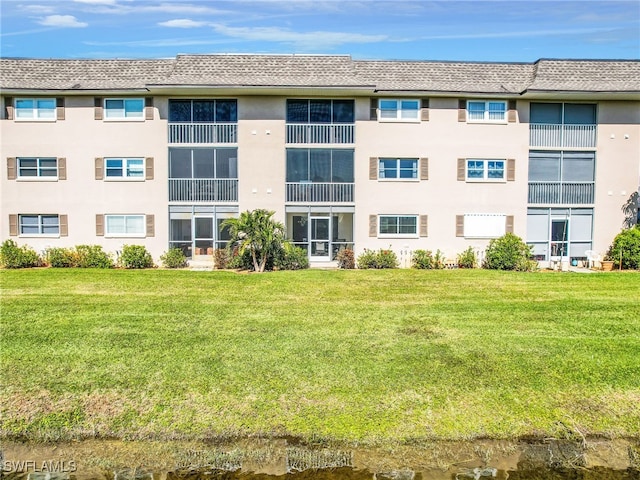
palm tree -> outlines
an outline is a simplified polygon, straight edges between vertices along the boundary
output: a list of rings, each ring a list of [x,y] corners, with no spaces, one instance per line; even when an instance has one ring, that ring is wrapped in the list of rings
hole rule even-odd
[[[239,217],[226,219],[222,224],[223,228],[228,227],[232,244],[238,244],[240,255],[248,249],[252,258],[255,272],[264,272],[268,259],[273,257],[277,251],[281,249],[285,239],[285,228],[283,224],[272,219],[275,212],[261,209],[250,211],[242,212]]]

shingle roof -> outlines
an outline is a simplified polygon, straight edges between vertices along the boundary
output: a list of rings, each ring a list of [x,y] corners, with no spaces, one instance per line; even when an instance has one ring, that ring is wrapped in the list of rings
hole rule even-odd
[[[146,84],[152,81],[168,76],[176,60],[57,60],[35,59],[0,59],[0,88],[11,89],[46,89],[59,90],[130,89],[145,88]]]
[[[531,83],[534,69],[532,64],[508,64],[469,62],[391,61],[355,61],[356,70],[360,76],[371,79],[378,90],[421,90],[437,92],[479,92],[502,93],[520,93]]]
[[[161,80],[158,84],[167,85],[264,86],[354,86],[365,85],[354,69],[354,61],[348,56],[274,55],[179,55],[176,60],[175,68],[169,76]]]
[[[606,91],[611,92],[640,91],[640,61],[624,61],[620,60],[612,61],[577,60],[548,60],[544,59],[538,61],[535,75],[532,84],[528,86],[528,90],[555,91]]]
[[[7,89],[64,90],[102,90],[139,89],[151,86],[302,87],[332,87],[363,88],[382,91],[406,91],[454,93],[519,94],[525,91],[612,92],[640,92],[640,60],[566,60],[544,59],[534,63],[438,62],[429,61],[353,60],[350,56],[320,55],[217,55],[180,55],[173,59],[135,60],[110,60],[0,59],[0,88]]]

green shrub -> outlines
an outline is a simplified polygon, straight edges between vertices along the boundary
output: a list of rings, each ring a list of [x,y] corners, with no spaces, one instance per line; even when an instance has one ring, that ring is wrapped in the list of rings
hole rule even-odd
[[[468,247],[465,251],[457,255],[457,264],[459,268],[476,268],[478,263],[476,252],[474,251],[472,247]]]
[[[73,249],[69,248],[56,247],[52,247],[45,251],[45,257],[46,261],[51,267],[56,268],[64,268],[75,267],[75,257]]]
[[[141,269],[154,267],[153,258],[144,245],[124,245],[119,260],[121,266],[128,269]]]
[[[231,257],[231,253],[229,249],[225,248],[218,248],[213,251],[214,266],[218,269],[225,269],[229,268],[229,265]]]
[[[418,249],[413,252],[411,263],[411,268],[418,269],[432,269],[434,264],[432,252],[429,250]]]
[[[6,268],[28,268],[42,265],[42,260],[36,252],[31,247],[24,245],[20,247],[12,240],[8,238],[0,247],[0,265]]]
[[[388,269],[397,268],[399,264],[396,254],[391,249],[381,249],[376,252],[376,251],[366,249],[357,259],[357,265],[359,269]]]
[[[253,270],[254,268],[253,260],[249,249],[245,249],[241,254],[239,247],[235,246],[231,251],[230,257],[227,268],[237,270]],[[270,265],[268,265],[273,263],[268,261],[265,269],[269,270]]]
[[[607,253],[608,258],[614,261],[615,266],[625,269],[640,269],[640,225],[636,223],[635,227],[624,230],[617,235],[614,240]]]
[[[338,268],[343,269],[354,269],[356,265],[355,264],[355,256],[353,250],[349,248],[339,248],[341,249],[337,252],[336,259],[338,263]]]
[[[112,268],[115,266],[111,255],[103,251],[102,246],[98,245],[79,245],[75,247],[74,254],[74,260],[75,266],[82,268]]]
[[[275,255],[273,268],[279,270],[297,270],[309,268],[309,261],[307,251],[288,242],[284,242],[279,252]]]
[[[491,240],[486,251],[483,267],[488,269],[503,270],[507,270],[530,271],[536,268],[536,262],[531,260],[532,254],[530,246],[526,245],[522,239],[513,233],[507,233],[499,238]]]
[[[411,263],[411,268],[420,269],[445,269],[445,260],[444,253],[438,249],[435,254],[435,256],[431,250],[426,250],[418,249],[413,252]]]
[[[167,252],[163,253],[160,257],[160,259],[164,268],[183,268],[187,266],[187,260],[183,252],[180,248],[170,248]]]

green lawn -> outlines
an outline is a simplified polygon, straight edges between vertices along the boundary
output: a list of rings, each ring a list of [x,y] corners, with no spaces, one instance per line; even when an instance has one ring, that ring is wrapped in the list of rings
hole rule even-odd
[[[0,437],[40,440],[94,436],[129,438],[227,438],[260,434],[367,443],[410,442],[426,439],[516,438],[523,436],[598,435],[639,437],[640,427],[640,273],[512,273],[485,271],[313,271],[248,274],[220,272],[35,269],[22,271],[0,271],[2,293],[0,367]]]

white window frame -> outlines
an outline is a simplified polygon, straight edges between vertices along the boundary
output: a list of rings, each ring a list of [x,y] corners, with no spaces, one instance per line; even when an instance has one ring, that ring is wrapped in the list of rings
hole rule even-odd
[[[18,157],[16,160],[16,171],[17,173],[16,180],[21,181],[57,181],[59,176],[58,165],[58,159],[55,157]],[[54,167],[41,167],[41,160],[55,160],[55,175],[49,176],[41,175],[42,171],[47,171],[54,170]],[[36,160],[36,167],[22,167],[21,163],[28,160]],[[20,171],[26,169],[35,170],[37,174],[34,176],[22,175]]]
[[[106,121],[145,121],[145,99],[142,97],[112,97],[103,99],[104,119]],[[127,112],[127,103],[132,101],[139,101],[142,105],[140,112],[135,111]],[[116,108],[108,108],[107,105],[112,102],[116,102],[118,101],[122,101],[122,108],[114,109]]]
[[[402,98],[380,98],[378,101],[377,116],[379,122],[395,122],[420,123],[421,99]],[[382,108],[383,102],[395,102],[396,108]],[[415,103],[416,108],[402,108],[404,102]],[[403,112],[415,112],[415,118],[403,116]],[[383,111],[388,112],[395,112],[395,116],[391,116],[387,117],[383,116]]]
[[[419,215],[415,214],[378,214],[377,230],[378,238],[419,238]],[[382,222],[382,218],[386,218],[389,217],[393,217],[397,218],[397,233],[381,233]],[[400,233],[400,218],[413,218],[415,221],[415,233]]]
[[[18,227],[19,237],[35,237],[56,238],[60,238],[60,215],[56,214],[18,214]],[[31,227],[35,225],[31,224],[25,225],[23,221],[25,217],[31,218],[35,217],[37,221],[38,232],[30,232],[24,233],[22,229],[26,226]],[[44,233],[45,227],[50,228],[54,226],[53,224],[44,225],[44,217],[51,218],[55,217],[57,220],[57,232],[48,233]]]
[[[469,238],[490,239],[502,237],[506,232],[506,214],[480,213],[464,214],[464,237]]]
[[[472,123],[487,123],[506,124],[508,119],[508,105],[506,100],[488,100],[474,99],[472,100],[467,100],[466,108],[467,122]],[[495,119],[497,118],[491,118],[490,104],[503,104],[503,118]],[[470,107],[471,104],[480,104],[480,103],[484,104],[483,113],[482,118],[472,118]]]
[[[145,181],[146,173],[145,175],[146,162],[144,157],[104,157],[104,181]],[[122,173],[121,175],[109,175],[108,161],[120,161]],[[134,162],[142,162],[140,169],[132,169],[130,164]],[[135,171],[140,170],[140,175],[131,175],[127,174],[132,170]],[[113,166],[110,170],[114,170]]]
[[[465,178],[467,182],[492,183],[505,183],[506,181],[507,160],[505,159],[472,158],[465,159]],[[489,177],[489,162],[502,162],[502,178]],[[470,177],[469,174],[470,169],[468,164],[471,162],[482,162],[483,175],[481,178],[477,177]]]
[[[104,237],[121,238],[142,238],[146,237],[146,214],[106,214],[104,217]],[[123,218],[124,232],[116,232],[110,231],[110,222],[115,220],[117,218]],[[134,219],[141,219],[141,231],[135,232],[128,231],[128,221],[134,221]]]
[[[419,174],[419,158],[407,157],[379,157],[378,160],[378,180],[383,181],[420,181]],[[402,161],[413,161],[415,166],[411,170],[415,176],[409,178],[401,177],[400,172],[401,170],[400,165]],[[396,163],[395,172],[396,170],[397,176],[395,177],[389,177],[383,176],[384,170],[381,165],[383,161],[395,161]],[[406,169],[401,169],[406,171]]]
[[[56,122],[57,118],[57,99],[49,97],[43,98],[37,98],[21,97],[14,100],[14,117],[15,121],[27,121],[50,122]],[[42,108],[38,106],[39,102],[53,102],[53,108]],[[33,102],[31,108],[19,108],[19,104],[22,102],[29,102],[27,101]],[[21,116],[27,113],[28,111],[30,116]]]

